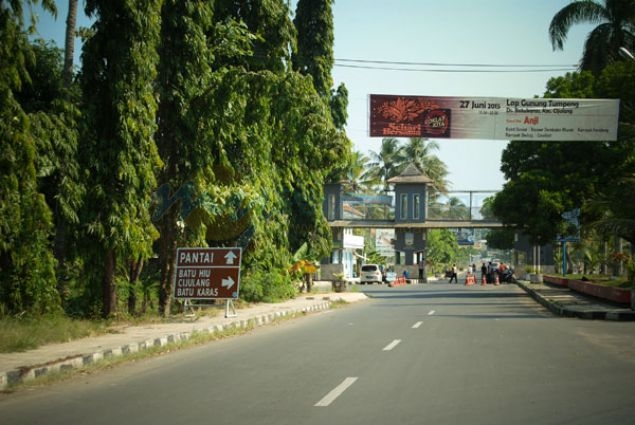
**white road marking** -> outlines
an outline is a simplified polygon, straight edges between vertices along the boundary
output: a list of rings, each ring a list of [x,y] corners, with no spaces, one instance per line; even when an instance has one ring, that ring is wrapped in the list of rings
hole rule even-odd
[[[435,314],[435,310],[431,310],[428,314],[430,316]]]
[[[331,391],[313,406],[317,407],[327,407],[345,391],[349,387],[359,378],[357,377],[347,377],[346,379]]]
[[[420,327],[423,323],[422,321],[419,321],[415,323],[412,327],[414,329],[416,329]]]
[[[402,340],[396,339],[398,340],[394,340],[389,344],[385,347],[384,346],[383,351],[389,351],[391,350],[398,345],[401,341]]]

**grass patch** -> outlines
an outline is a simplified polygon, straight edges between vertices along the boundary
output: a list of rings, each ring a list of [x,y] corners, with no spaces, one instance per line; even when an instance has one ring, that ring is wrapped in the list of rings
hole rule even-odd
[[[1,392],[8,394],[28,389],[39,388],[69,380],[79,376],[101,373],[128,362],[139,361],[206,344],[214,341],[246,334],[254,330],[257,326],[255,319],[251,319],[241,326],[229,326],[220,331],[211,332],[203,331],[194,332],[188,339],[172,342],[162,346],[152,346],[137,352],[104,358],[94,363],[75,368],[47,373],[32,379],[15,383]],[[273,318],[269,325],[279,324],[304,315],[304,312],[297,312],[283,316]],[[347,303],[333,302],[339,306]]]
[[[3,316],[0,320],[0,353],[21,352],[34,349],[49,344],[62,343],[83,338],[110,333],[118,333],[123,327],[162,323],[168,323],[185,320],[184,313],[176,314],[166,317],[160,317],[154,311],[145,315],[133,316],[122,314],[115,318],[109,320],[93,319],[74,319],[61,315],[54,315],[35,317],[24,316],[20,317]],[[202,302],[193,304],[191,308],[185,313],[193,313],[197,319],[202,316],[215,317],[224,314],[225,303],[206,303]],[[323,294],[330,293],[330,288],[314,287],[314,292],[298,294],[303,297],[310,296],[318,297]],[[251,307],[251,304],[243,300],[239,299],[233,301],[234,308],[238,310]],[[331,305],[335,308],[343,306],[347,302],[334,300]],[[347,289],[351,292],[358,292],[361,290],[355,285],[350,285]]]
[[[97,319],[92,320],[84,319],[75,319],[60,315],[9,317],[5,316],[0,319],[0,353],[21,352],[37,348],[47,344],[61,343],[88,337],[112,333],[118,333],[123,327],[162,323],[169,323],[183,320],[183,314],[177,314],[162,318],[155,313],[150,313],[145,315],[137,316],[121,315],[115,318],[107,320]],[[206,316],[215,317],[224,313],[224,305],[220,304],[194,305],[192,309],[197,317]],[[250,306],[243,301],[235,301],[234,306],[237,310]]]
[[[347,306],[349,303],[346,301],[342,299],[338,299],[336,300],[331,300],[330,303],[330,309],[341,308]]]
[[[33,349],[45,344],[62,342],[105,333],[109,331],[110,325],[104,321],[76,320],[62,316],[53,315],[49,316],[15,318],[11,317],[0,319],[0,352],[19,352]]]

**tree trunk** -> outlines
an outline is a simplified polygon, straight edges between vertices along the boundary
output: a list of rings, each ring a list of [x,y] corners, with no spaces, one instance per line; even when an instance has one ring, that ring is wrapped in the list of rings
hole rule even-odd
[[[117,301],[115,280],[116,258],[116,254],[113,249],[109,249],[106,254],[105,259],[105,267],[102,287],[103,291],[103,301],[102,314],[104,318],[108,318],[116,312],[117,308]]]
[[[56,201],[54,215],[55,225],[54,248],[54,255],[57,262],[57,270],[62,272],[64,275],[59,277],[58,284],[58,291],[62,300],[65,300],[69,291],[67,283],[65,266],[66,252],[66,236],[67,232],[66,223],[60,211],[59,201]],[[71,87],[73,74],[73,64],[75,33],[78,4],[78,0],[69,0],[69,7],[66,24],[64,64],[62,74],[64,86],[67,90]]]
[[[175,267],[174,267],[177,245],[177,223],[180,203],[179,201],[166,212],[160,227],[160,249],[159,258],[161,273],[161,277],[159,291],[159,315],[164,316],[169,313],[172,293],[172,283],[174,280]]]
[[[64,65],[63,72],[63,80],[66,88],[69,88],[72,82],[73,72],[74,43],[75,39],[76,23],[78,4],[78,0],[69,0],[69,7],[66,24],[65,45]]]
[[[144,263],[143,259],[140,256],[137,261],[133,260],[130,260],[129,265],[129,284],[128,307],[128,314],[134,315],[136,311],[137,293],[137,285]]]
[[[305,273],[305,284],[306,282],[307,293],[311,293],[312,289],[312,287],[313,275],[310,273]]]

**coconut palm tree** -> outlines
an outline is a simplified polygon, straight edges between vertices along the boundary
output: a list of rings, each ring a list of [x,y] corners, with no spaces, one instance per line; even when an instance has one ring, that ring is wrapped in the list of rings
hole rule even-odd
[[[447,167],[432,151],[439,150],[439,143],[435,141],[416,137],[418,138],[410,138],[404,148],[404,163],[400,170],[409,163],[413,163],[420,170],[434,181],[434,191],[442,193],[447,193],[448,189],[448,183],[446,179],[448,172]]]
[[[609,62],[620,59],[620,48],[623,47],[632,52],[635,45],[635,0],[575,0],[556,13],[549,26],[549,36],[554,50],[562,50],[569,30],[574,24],[585,23],[598,24],[588,36],[584,46],[583,55],[580,62],[580,69],[591,71],[598,74]]]
[[[403,148],[400,144],[399,140],[395,138],[382,138],[381,148],[379,152],[370,151],[370,161],[368,164],[370,176],[383,184],[384,190],[388,190],[387,180],[399,174],[399,166],[404,162],[404,153]]]
[[[346,170],[346,178],[344,184],[344,189],[350,193],[368,193],[380,182],[370,172],[368,168],[369,158],[365,155],[358,151],[353,151],[350,157],[350,161]]]
[[[446,206],[448,209],[448,219],[457,219],[466,220],[470,218],[470,213],[469,209],[462,200],[457,197],[450,197],[447,202]]]
[[[480,209],[480,214],[482,215],[483,219],[493,219],[494,215],[492,210],[492,206],[494,198],[494,196],[491,196],[484,199],[482,205]]]
[[[69,8],[67,18],[65,37],[65,47],[64,60],[63,77],[66,88],[69,88],[71,84],[73,75],[73,64],[74,48],[76,25],[78,4],[78,0],[69,0]]]

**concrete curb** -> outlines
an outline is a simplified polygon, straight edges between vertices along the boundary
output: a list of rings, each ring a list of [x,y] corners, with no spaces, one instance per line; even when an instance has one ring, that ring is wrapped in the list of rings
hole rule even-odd
[[[516,284],[524,290],[535,300],[555,315],[567,317],[591,320],[631,321],[635,321],[635,311],[617,307],[613,308],[607,307],[603,305],[595,304],[591,301],[584,304],[577,303],[568,305],[560,301],[555,301],[528,286],[523,281],[516,281]]]
[[[24,366],[7,371],[0,372],[0,390],[5,390],[11,386],[41,377],[47,374],[65,371],[91,365],[105,359],[121,357],[146,350],[153,347],[162,347],[189,340],[195,334],[213,334],[232,329],[241,329],[264,326],[272,323],[279,319],[297,315],[318,312],[330,309],[332,300],[325,301],[299,308],[289,308],[282,310],[254,316],[247,318],[240,318],[225,324],[217,324],[193,329],[189,332],[182,332],[162,335],[154,338],[129,343],[119,346],[84,354],[73,355],[65,358],[52,360],[43,364]]]

